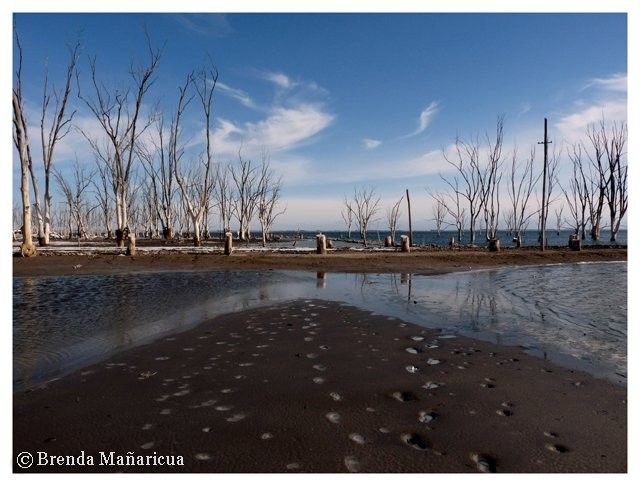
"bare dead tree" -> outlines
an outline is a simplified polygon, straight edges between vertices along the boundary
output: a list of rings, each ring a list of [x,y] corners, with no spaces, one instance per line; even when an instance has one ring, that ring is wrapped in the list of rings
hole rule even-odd
[[[562,214],[564,209],[564,205],[563,205],[558,208],[557,206],[554,210],[556,218],[556,235],[559,236],[562,228]]]
[[[600,240],[602,214],[604,207],[606,195],[608,187],[608,165],[606,162],[607,134],[604,128],[604,120],[600,125],[590,124],[587,129],[587,137],[591,143],[591,147],[592,151],[586,151],[591,162],[590,177],[590,187],[588,203],[591,228],[591,240]]]
[[[546,227],[542,228],[542,221],[548,222],[549,207],[559,198],[554,198],[554,190],[558,182],[558,176],[559,162],[564,148],[555,146],[549,159],[548,160],[546,190],[546,194],[544,206],[540,202],[540,218],[539,239],[542,240],[543,236],[542,232],[546,232]]]
[[[158,219],[162,227],[162,237],[167,240],[173,240],[175,217],[175,201],[178,188],[176,184],[174,163],[176,159],[173,155],[173,149],[172,126],[169,130],[168,139],[164,123],[164,115],[160,112],[156,118],[155,135],[148,145],[140,144],[138,149],[140,158],[143,162],[143,166],[151,184],[150,188],[155,199],[155,207]]]
[[[262,160],[261,173],[258,184],[257,212],[258,218],[261,224],[262,240],[263,246],[266,246],[266,241],[271,238],[271,230],[276,218],[284,213],[285,209],[279,210],[278,206],[281,196],[282,182],[281,177],[276,177],[270,166],[269,158],[267,154],[263,152]]]
[[[175,175],[188,213],[192,219],[194,234],[193,241],[195,246],[202,246],[200,233],[201,225],[212,193],[215,187],[215,170],[213,166],[213,160],[211,134],[211,119],[213,95],[218,77],[218,71],[214,67],[202,70],[198,75],[189,74],[183,86],[179,88],[180,93],[176,117],[172,129],[172,153]],[[180,168],[180,162],[183,152],[183,147],[179,139],[180,135],[181,119],[186,108],[195,95],[199,98],[205,122],[205,149],[196,160],[192,159],[186,170]],[[188,98],[186,97],[192,85],[196,94]]]
[[[129,230],[129,220],[127,210],[127,200],[130,190],[130,180],[132,167],[137,155],[138,140],[151,123],[151,117],[144,123],[142,117],[143,102],[154,80],[153,77],[161,57],[161,50],[153,47],[150,39],[147,35],[148,62],[139,68],[131,67],[132,85],[123,89],[116,88],[111,91],[98,79],[96,57],[89,59],[94,98],[89,98],[82,93],[78,82],[78,96],[95,116],[110,144],[109,154],[104,154],[104,148],[89,134],[82,132],[95,152],[100,151],[99,158],[106,162],[111,175],[114,192],[117,225],[116,240],[118,246],[124,246],[124,239]]]
[[[386,209],[386,218],[388,226],[391,236],[393,244],[395,245],[396,239],[397,224],[399,219],[401,215],[401,210],[400,206],[404,198],[404,196],[391,206],[391,207]]]
[[[447,212],[446,205],[443,198],[439,197],[435,197],[435,205],[432,206],[433,218],[434,223],[435,221],[437,235],[440,236],[444,222]]]
[[[346,237],[351,240],[351,229],[353,222],[353,218],[354,214],[352,202],[348,200],[345,195],[343,206],[344,206],[341,212],[341,216],[347,227],[348,236]]]
[[[218,165],[216,176],[216,185],[213,196],[220,216],[221,239],[226,233],[231,231],[231,220],[236,201],[230,179],[231,175],[231,169],[229,164]]]
[[[33,235],[32,231],[29,177],[33,165],[28,134],[28,125],[24,109],[24,102],[22,94],[22,49],[17,32],[15,38],[18,51],[18,64],[12,92],[13,118],[13,140],[20,159],[21,171],[22,224],[22,232],[23,242],[21,246],[21,253],[23,257],[31,257],[36,255],[36,248],[32,240]]]
[[[255,214],[258,196],[258,176],[256,167],[252,165],[251,160],[242,157],[240,149],[238,155],[238,165],[231,165],[231,177],[234,184],[234,189],[236,197],[235,202],[234,212],[239,224],[238,237],[241,241],[250,240],[250,224]]]
[[[627,128],[626,123],[622,122],[619,126],[614,122],[608,129],[603,118],[600,124],[601,141],[603,142],[606,166],[606,177],[600,177],[601,180],[606,180],[605,197],[609,210],[611,235],[609,241],[616,242],[617,235],[621,222],[625,215],[628,207],[627,176],[627,166],[625,162],[626,156],[625,147],[627,139]]]
[[[461,178],[461,182],[455,177],[455,184],[450,180],[440,176],[443,180],[454,191],[460,196],[466,200],[468,211],[470,238],[470,243],[472,246],[475,242],[476,221],[481,212],[483,203],[482,180],[482,170],[480,166],[479,155],[480,145],[477,139],[468,141],[464,141],[460,137],[456,137],[455,146],[455,158],[450,158],[443,149],[443,155],[446,161],[457,171]]]
[[[572,163],[572,176],[569,182],[569,188],[561,187],[571,214],[571,220],[569,221],[576,235],[580,235],[582,240],[586,239],[586,212],[588,204],[588,185],[583,166],[582,144],[579,143],[572,146],[572,150],[568,151],[568,156]]]
[[[535,146],[532,146],[528,157],[521,162],[518,157],[517,147],[513,150],[511,167],[507,190],[510,202],[510,213],[512,216],[511,225],[513,229],[516,247],[520,249],[522,242],[522,236],[528,225],[530,218],[538,211],[529,211],[529,201],[536,185],[542,176],[539,174],[534,177]]]
[[[502,162],[502,152],[504,128],[504,116],[500,115],[497,119],[495,140],[493,140],[487,135],[488,152],[487,155],[487,165],[480,173],[481,198],[485,224],[485,234],[487,241],[493,240],[497,239],[497,233],[500,209],[500,204],[499,189],[502,176],[501,170]]]
[[[88,213],[94,209],[89,207],[86,198],[87,189],[91,184],[94,173],[92,172],[88,173],[83,165],[82,167],[77,158],[73,165],[73,182],[68,182],[61,171],[55,167],[54,171],[54,175],[65,197],[67,203],[70,216],[74,223],[77,233],[78,240],[83,239],[87,239],[87,221]]]
[[[109,239],[113,238],[112,221],[112,212],[113,208],[111,204],[112,200],[110,194],[109,187],[113,185],[110,179],[111,172],[107,168],[107,167],[96,158],[96,167],[99,178],[96,182],[95,176],[91,180],[92,184],[95,189],[94,193],[96,197],[102,216],[106,233],[106,237]]]
[[[373,217],[379,209],[380,197],[376,197],[375,189],[371,188],[367,189],[363,187],[359,189],[354,189],[353,204],[355,221],[359,228],[361,238],[365,247],[367,246],[367,240],[366,238],[368,227]]]
[[[54,152],[56,144],[67,135],[71,127],[72,120],[76,112],[75,110],[67,115],[67,107],[73,79],[80,53],[80,44],[76,43],[73,48],[69,48],[70,58],[67,68],[64,90],[58,91],[54,89],[50,93],[48,70],[45,71],[40,127],[41,154],[44,167],[44,179],[45,187],[43,205],[41,203],[38,179],[32,163],[29,168],[34,191],[34,201],[38,232],[38,241],[40,246],[45,246],[49,244],[49,236],[51,229],[51,170],[54,158]],[[49,111],[50,104],[53,100],[53,111]]]
[[[446,223],[456,228],[457,235],[456,239],[458,243],[461,243],[466,225],[466,210],[461,192],[459,189],[459,184],[458,179],[455,175],[452,180],[444,180],[453,189],[449,194],[437,193],[432,196],[436,201],[438,205],[444,206],[447,214],[452,218],[453,222]]]

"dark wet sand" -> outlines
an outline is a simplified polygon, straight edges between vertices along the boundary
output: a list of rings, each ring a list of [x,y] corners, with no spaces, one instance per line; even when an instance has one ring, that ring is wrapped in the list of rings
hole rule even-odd
[[[299,301],[220,317],[191,330],[119,354],[41,388],[14,394],[14,457],[21,451],[77,456],[82,451],[95,458],[95,467],[32,467],[27,471],[270,472],[476,472],[483,469],[501,472],[625,472],[627,468],[627,389],[525,354],[518,348],[510,348],[460,337],[444,338],[437,332],[325,301]],[[99,451],[140,456],[182,455],[185,466],[99,466]]]

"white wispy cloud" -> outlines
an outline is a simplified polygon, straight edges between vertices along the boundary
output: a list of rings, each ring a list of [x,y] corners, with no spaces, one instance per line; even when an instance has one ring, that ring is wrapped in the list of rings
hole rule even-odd
[[[368,138],[364,138],[362,142],[365,149],[370,150],[376,149],[378,147],[382,144],[382,141]]]
[[[258,153],[264,148],[273,153],[290,150],[311,142],[313,137],[329,126],[336,119],[333,115],[324,110],[323,105],[316,103],[308,103],[289,108],[281,107],[274,107],[267,118],[256,122],[246,122],[239,124],[221,118],[214,132],[214,145],[217,153],[227,155],[236,154],[240,146],[249,153]]]
[[[396,140],[400,140],[415,136],[420,134],[424,132],[427,128],[435,115],[439,110],[439,104],[437,101],[433,101],[426,107],[422,110],[419,116],[418,122],[418,126],[416,130],[410,133],[397,138]]]
[[[627,73],[616,73],[606,78],[594,78],[590,80],[587,84],[584,89],[588,89],[594,87],[599,88],[603,90],[622,93],[627,93]]]
[[[581,92],[581,98],[575,101],[571,109],[562,114],[555,126],[559,131],[563,140],[569,143],[574,143],[585,138],[588,126],[603,120],[613,123],[627,120],[627,73],[616,73],[604,78],[592,78]]]
[[[273,97],[267,101],[257,101],[248,92],[222,83],[218,83],[222,93],[237,100],[245,106],[257,111],[257,115],[245,121],[233,120],[222,115],[217,119],[214,134],[215,151],[222,156],[233,156],[241,149],[249,157],[256,157],[264,148],[272,154],[280,153],[281,159],[283,153],[313,142],[314,137],[334,122],[335,116],[327,110],[322,95],[327,93],[314,82],[294,80],[285,73],[269,71],[257,71],[257,78],[273,85]]]
[[[295,83],[286,75],[282,73],[271,72],[266,70],[263,74],[264,79],[273,83],[279,87],[285,89],[289,89],[294,87]]]
[[[589,125],[597,123],[604,119],[609,122],[615,122],[626,121],[627,117],[627,107],[626,100],[603,100],[602,102],[581,106],[579,110],[567,114],[561,117],[556,124],[556,126],[562,139],[569,143],[574,143],[585,138],[587,129]]]
[[[239,89],[233,88],[221,82],[217,82],[216,87],[218,89],[223,93],[237,100],[242,104],[247,107],[252,108],[257,108],[256,104],[250,96],[244,91]]]

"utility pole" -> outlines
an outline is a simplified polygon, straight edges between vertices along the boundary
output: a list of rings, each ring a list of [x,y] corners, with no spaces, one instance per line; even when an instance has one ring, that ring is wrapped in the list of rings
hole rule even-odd
[[[413,247],[413,236],[412,229],[411,212],[411,208],[408,189],[406,189],[407,202],[408,206],[408,212],[409,232],[409,247]]]
[[[546,216],[546,207],[547,203],[546,198],[547,170],[548,164],[548,144],[553,143],[547,139],[547,117],[544,120],[544,141],[537,144],[544,144],[544,154],[543,177],[542,203],[540,220],[541,224],[540,246],[540,250],[544,252],[545,248],[545,238]]]

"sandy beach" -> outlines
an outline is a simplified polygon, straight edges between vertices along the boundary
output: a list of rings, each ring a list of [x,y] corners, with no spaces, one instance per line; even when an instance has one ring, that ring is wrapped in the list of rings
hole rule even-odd
[[[13,394],[13,456],[27,451],[36,463],[25,469],[14,461],[14,472],[468,472],[627,472],[627,388],[525,354],[523,350],[445,334],[393,318],[322,300],[298,300],[217,317],[192,329],[120,353],[37,388]],[[555,250],[544,252],[423,252],[379,254],[286,255],[276,254],[238,255],[52,256],[13,260],[14,276],[120,273],[145,270],[286,268],[324,271],[441,273],[466,268],[576,261],[626,260],[626,250],[601,249],[578,252]],[[61,465],[51,456],[65,456]]]

